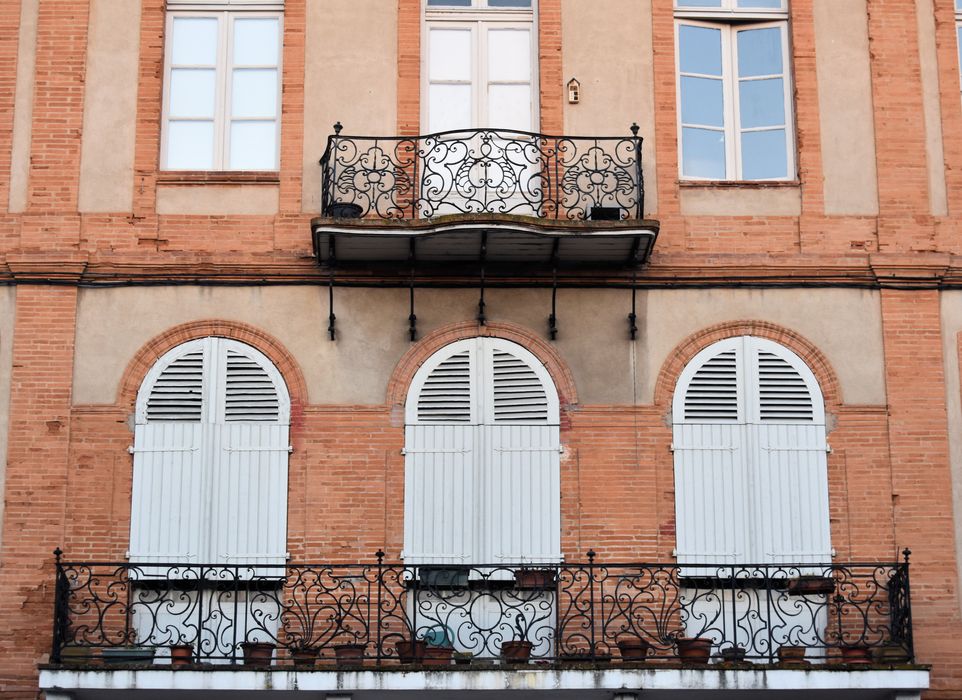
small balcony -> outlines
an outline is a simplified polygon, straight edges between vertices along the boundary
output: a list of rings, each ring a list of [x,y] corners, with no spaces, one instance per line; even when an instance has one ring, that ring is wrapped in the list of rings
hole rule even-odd
[[[124,667],[148,671],[195,670],[356,671],[462,671],[602,668],[649,670],[691,668],[709,671],[739,670],[904,669],[914,665],[908,562],[859,564],[731,565],[620,564],[600,562],[590,553],[584,563],[469,566],[389,564],[382,556],[367,563],[270,566],[57,562],[53,642],[48,669],[109,671]]]
[[[329,268],[356,265],[394,267],[401,261],[420,271],[475,275],[479,265],[491,272],[503,266],[528,275],[568,268],[636,268],[647,261],[659,229],[657,222],[644,219],[644,185],[641,156],[642,140],[635,125],[629,135],[617,137],[558,136],[498,129],[473,129],[415,136],[352,136],[341,134],[337,124],[322,158],[322,215],[311,222],[317,262]]]

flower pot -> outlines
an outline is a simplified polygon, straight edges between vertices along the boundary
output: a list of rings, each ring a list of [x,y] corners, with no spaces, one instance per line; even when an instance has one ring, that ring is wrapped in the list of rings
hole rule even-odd
[[[396,647],[399,662],[403,664],[422,663],[425,657],[425,652],[427,648],[427,643],[422,640],[403,640],[397,642]]]
[[[872,652],[876,663],[884,665],[897,665],[909,663],[910,659],[909,655],[905,648],[897,644],[888,644],[875,648]]]
[[[867,645],[861,644],[842,646],[840,650],[843,663],[854,665],[868,665],[872,663],[871,649]]]
[[[720,652],[723,661],[730,663],[740,663],[745,661],[746,651],[743,647],[735,646],[724,649]]]
[[[83,665],[89,665],[97,663],[100,659],[96,659],[96,649],[91,647],[67,646],[61,649],[60,656],[60,663],[64,665],[78,666]]]
[[[789,580],[787,590],[790,595],[828,595],[834,593],[836,584],[835,580],[830,577],[811,575],[802,575]]]
[[[107,665],[147,664],[152,662],[155,654],[154,648],[142,647],[104,647],[101,652],[103,662]]]
[[[708,663],[711,654],[712,642],[711,638],[678,638],[676,642],[679,657],[682,663],[704,665]]]
[[[555,587],[556,583],[556,571],[549,569],[520,569],[514,572],[515,583],[515,587],[519,589],[530,589],[541,590]]]
[[[335,218],[347,218],[354,219],[361,218],[363,211],[362,207],[356,203],[344,202],[334,202],[330,208],[330,215]]]
[[[644,661],[647,657],[650,647],[650,643],[646,640],[631,637],[629,638],[619,639],[617,642],[621,657],[623,661]]]
[[[182,668],[193,664],[193,646],[189,644],[170,645],[170,650],[171,666],[175,668]]]
[[[338,645],[334,647],[335,659],[338,666],[360,665],[363,664],[366,644],[356,643]]]
[[[299,647],[291,650],[290,655],[295,668],[304,669],[314,667],[316,662],[319,650],[315,647]]]
[[[507,641],[502,643],[501,650],[501,655],[504,660],[509,663],[525,663],[529,660],[532,647],[532,642],[522,641]]]
[[[426,666],[450,666],[454,648],[450,647],[427,646],[424,652],[423,663]]]
[[[792,667],[806,667],[810,664],[805,658],[807,651],[807,647],[794,645],[781,645],[778,650],[778,655],[779,661],[782,665]]]
[[[260,642],[243,642],[241,646],[243,653],[243,664],[246,666],[267,666],[271,665],[273,654],[275,647],[274,643]]]
[[[470,652],[453,652],[453,658],[456,665],[469,665],[473,661],[474,655]]]

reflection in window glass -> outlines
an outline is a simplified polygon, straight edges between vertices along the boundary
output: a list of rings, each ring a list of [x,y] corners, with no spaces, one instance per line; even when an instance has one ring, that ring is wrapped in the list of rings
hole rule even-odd
[[[691,73],[721,76],[722,69],[721,30],[717,29],[688,25],[682,25],[679,30],[680,62],[680,68],[683,73]]]
[[[772,28],[738,31],[738,70],[740,77],[777,75],[782,73],[782,58],[781,29],[777,27]]]
[[[691,177],[713,179],[722,179],[726,178],[725,141],[724,131],[709,130],[683,127],[682,170],[684,176]]]
[[[786,136],[784,129],[770,131],[744,132],[742,136],[742,157],[743,179],[750,180],[759,180],[779,178],[785,177],[787,171]]]

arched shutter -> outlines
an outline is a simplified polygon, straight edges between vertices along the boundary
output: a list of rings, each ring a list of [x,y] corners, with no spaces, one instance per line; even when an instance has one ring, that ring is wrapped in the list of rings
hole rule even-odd
[[[138,398],[135,434],[130,559],[139,562],[230,563],[235,564],[284,563],[286,556],[287,455],[289,451],[289,397],[280,374],[267,358],[255,349],[232,340],[210,337],[183,344],[164,355],[146,377]]]
[[[560,557],[560,441],[557,394],[548,374],[535,357],[515,343],[493,338],[476,338],[456,342],[431,357],[418,372],[410,389],[406,414],[405,560],[414,563],[459,563],[496,564],[529,561],[554,561]]]
[[[676,482],[677,554],[680,562],[729,563],[802,563],[827,561],[831,554],[829,526],[825,423],[821,394],[813,374],[803,361],[784,347],[767,340],[747,336],[724,340],[705,349],[693,359],[680,378],[673,409],[673,442]]]

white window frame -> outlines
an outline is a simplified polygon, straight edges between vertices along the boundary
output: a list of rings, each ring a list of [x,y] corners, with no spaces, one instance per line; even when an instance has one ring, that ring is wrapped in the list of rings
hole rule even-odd
[[[677,151],[679,178],[684,181],[706,182],[721,181],[772,182],[791,182],[797,180],[796,133],[788,9],[786,0],[782,0],[782,8],[758,8],[740,9],[735,6],[736,0],[722,0],[723,8],[675,8],[676,107]],[[742,81],[736,74],[738,63],[737,32],[765,28],[779,28],[782,35],[782,59],[783,73],[777,76],[785,82],[783,91],[786,140],[786,173],[783,177],[760,179],[746,179],[743,175],[741,152],[742,133],[773,130],[773,126],[741,129],[739,86]],[[721,34],[723,99],[723,127],[716,127],[684,123],[682,116],[680,29],[683,25],[719,30]],[[684,170],[684,131],[686,127],[720,131],[725,134],[725,175],[722,179],[685,175]],[[746,79],[751,81],[777,77],[773,76],[752,76]],[[704,76],[716,80],[718,76]]]
[[[957,46],[958,64],[960,80],[962,80],[962,0],[955,0],[955,30],[957,42]],[[962,91],[960,91],[960,97],[962,97]]]
[[[242,171],[229,165],[231,124],[236,121],[268,121],[263,118],[232,118],[230,113],[232,77],[235,67],[277,69],[277,81],[275,125],[274,164],[262,170],[279,171],[282,108],[283,58],[283,4],[235,1],[175,3],[169,0],[165,21],[165,43],[160,170],[180,170],[168,167],[171,73],[174,67],[172,62],[174,21],[178,18],[212,18],[218,20],[218,46],[215,68],[215,101],[213,121],[214,152],[210,171]],[[278,56],[276,66],[248,65],[235,66],[233,62],[233,43],[234,21],[240,18],[266,18],[278,20]],[[212,121],[208,119],[175,118],[175,121]],[[176,68],[192,68],[185,64]]]
[[[487,0],[472,0],[472,7],[428,6],[425,0],[421,28],[422,35],[421,66],[421,114],[422,134],[429,131],[430,84],[435,83],[465,84],[464,81],[431,81],[430,76],[430,28],[437,27],[456,29],[471,29],[473,70],[471,79],[472,95],[471,124],[464,125],[463,129],[478,128],[503,128],[505,124],[487,124],[487,86],[492,84],[487,75],[488,56],[486,34],[491,29],[529,29],[531,42],[530,82],[510,81],[497,81],[497,84],[530,84],[530,104],[531,123],[527,131],[538,131],[540,123],[539,105],[540,87],[538,16],[537,0],[532,0],[531,8],[515,8],[487,7]]]

